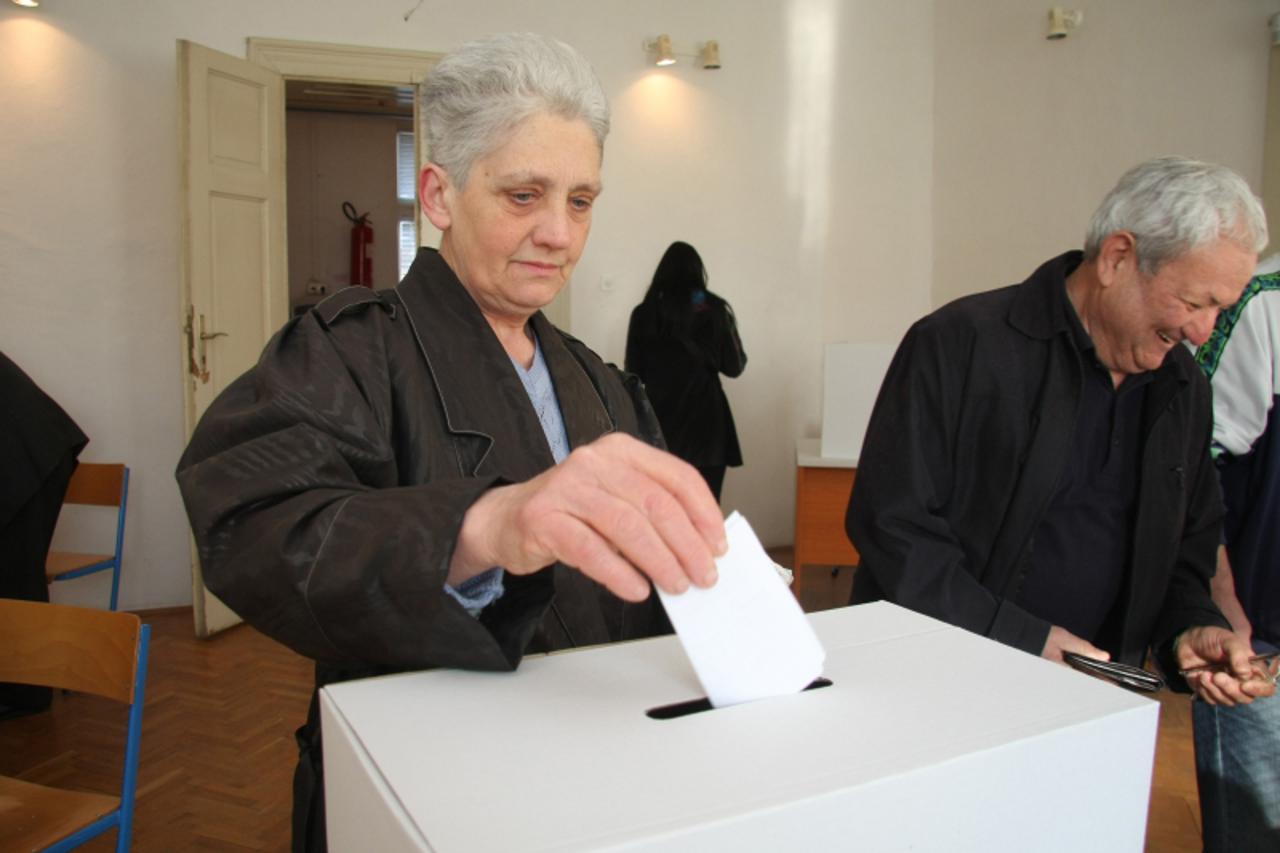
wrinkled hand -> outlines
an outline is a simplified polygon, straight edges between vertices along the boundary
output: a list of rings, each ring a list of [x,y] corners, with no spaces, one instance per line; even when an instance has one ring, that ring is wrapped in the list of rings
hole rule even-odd
[[[1179,637],[1174,650],[1179,669],[1186,670],[1195,667],[1217,665],[1214,669],[1186,675],[1186,680],[1199,697],[1210,704],[1230,706],[1251,703],[1254,699],[1275,694],[1276,686],[1257,677],[1249,661],[1252,650],[1238,635],[1226,629],[1214,626],[1199,626],[1187,630]]]
[[[561,463],[524,483],[491,489],[466,512],[447,580],[454,587],[469,577],[497,565],[514,574],[530,574],[558,561],[578,569],[627,601],[641,601],[649,595],[649,578],[666,592],[681,593],[692,584],[706,588],[716,582],[715,558],[727,549],[723,520],[717,503],[696,469],[671,455],[624,434],[613,433],[575,450]]]
[[[1054,624],[1051,628],[1044,647],[1040,655],[1049,660],[1059,663],[1064,663],[1063,652],[1071,652],[1102,661],[1110,660],[1109,653],[1092,645],[1087,641]]]

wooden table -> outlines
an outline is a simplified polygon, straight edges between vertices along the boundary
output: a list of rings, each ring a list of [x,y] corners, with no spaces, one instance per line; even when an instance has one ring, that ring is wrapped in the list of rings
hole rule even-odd
[[[796,509],[794,557],[795,587],[798,591],[800,568],[807,564],[838,566],[857,566],[859,559],[858,554],[845,533],[845,515],[856,472],[856,459],[822,457],[820,439],[799,439],[796,446]]]

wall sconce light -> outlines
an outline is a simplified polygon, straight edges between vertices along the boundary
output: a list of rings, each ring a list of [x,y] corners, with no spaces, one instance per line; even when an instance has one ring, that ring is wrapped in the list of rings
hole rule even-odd
[[[652,40],[643,42],[644,51],[654,57],[654,64],[658,66],[668,66],[676,63],[676,56],[686,57],[695,60],[703,69],[719,69],[721,65],[718,41],[712,40],[702,43],[696,53],[677,52],[673,50],[671,39],[668,34],[662,34]]]
[[[21,7],[34,8],[38,7],[40,4],[40,0],[11,0],[14,4]]]
[[[1050,40],[1060,40],[1067,37],[1069,30],[1077,28],[1083,23],[1083,12],[1079,10],[1065,10],[1060,7],[1052,7],[1049,11],[1049,26],[1046,38]]]
[[[709,40],[703,44],[700,51],[699,60],[703,68],[712,70],[721,68],[721,64],[719,52],[718,41],[714,40]]]
[[[669,35],[665,34],[661,34],[654,41],[644,43],[646,51],[655,55],[655,65],[660,66],[668,66],[674,64],[675,60]]]

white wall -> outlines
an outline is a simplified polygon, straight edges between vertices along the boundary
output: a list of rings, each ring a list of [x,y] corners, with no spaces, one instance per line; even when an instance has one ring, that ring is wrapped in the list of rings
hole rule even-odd
[[[623,16],[611,29],[617,42],[590,56],[612,98],[614,121],[604,164],[605,190],[586,255],[575,274],[572,311],[574,333],[621,364],[630,309],[640,301],[660,257],[672,240],[685,240],[700,250],[713,288],[733,305],[749,361],[741,378],[723,381],[740,433],[745,465],[727,472],[722,506],[743,511],[766,544],[791,543],[794,523],[795,439],[821,432],[822,342],[857,336],[892,341],[929,305],[932,9],[926,3],[798,1],[791,2],[651,4],[646,16]],[[719,39],[724,68],[710,72],[682,62],[668,70],[643,66],[634,34],[669,31],[678,52],[707,37]],[[883,285],[895,275],[903,284],[891,289]],[[615,281],[612,292],[600,289],[604,278]]]
[[[735,306],[751,361],[743,378],[725,382],[740,428],[747,466],[728,472],[724,504],[744,510],[768,545],[792,540],[794,440],[820,429],[822,343],[833,339],[892,341],[937,299],[1014,277],[1079,233],[1088,208],[1121,168],[1170,136],[1258,177],[1266,58],[1265,17],[1277,1],[1135,0],[1087,3],[1085,29],[1062,44],[1042,40],[1045,8],[1016,0],[970,3],[881,0],[650,0],[502,0],[466,5],[429,0],[405,23],[409,0],[154,3],[144,0],[97,3],[50,0],[38,11],[0,9],[0,346],[72,413],[92,438],[85,459],[126,459],[135,470],[122,599],[132,609],[188,602],[186,526],[171,472],[183,446],[178,282],[179,197],[175,40],[182,37],[243,57],[248,35],[441,51],[482,33],[520,28],[546,32],[578,46],[596,67],[615,107],[596,225],[571,291],[574,331],[610,359],[622,358],[627,316],[670,240],[687,239],[703,253],[715,288]],[[682,63],[667,71],[646,67],[639,43],[664,31],[681,52],[710,37],[720,40],[724,68],[707,72]],[[1171,84],[1145,70],[1160,51],[1128,52],[1152,24],[1144,15],[1161,8],[1177,34],[1160,69],[1191,62],[1202,72]],[[1073,123],[1036,108],[1043,88],[1063,91],[1082,115]],[[91,578],[58,595],[101,600]],[[1085,161],[1083,170],[1055,168],[1065,158]]]
[[[1277,0],[1123,0],[1077,0],[1067,6],[1084,11],[1083,25],[1063,41],[1045,40],[1047,6],[1019,0],[985,0],[979,3],[937,2],[934,299],[938,305],[957,296],[1022,280],[1045,259],[1081,245],[1089,216],[1120,175],[1133,164],[1161,154],[1181,154],[1221,163],[1238,170],[1260,193],[1270,35],[1266,18],[1280,9]]]

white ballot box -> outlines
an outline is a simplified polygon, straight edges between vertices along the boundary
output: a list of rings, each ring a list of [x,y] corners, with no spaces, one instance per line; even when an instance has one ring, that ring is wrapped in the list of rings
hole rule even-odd
[[[1142,851],[1158,717],[1158,703],[886,602],[816,613],[809,617],[827,651],[825,676],[832,684],[798,694],[658,720],[645,712],[702,696],[697,680],[675,636],[527,659],[514,674],[438,670],[331,685],[321,692],[329,847],[335,853],[346,851],[773,851]]]

